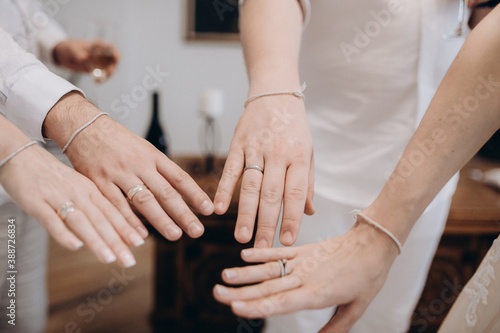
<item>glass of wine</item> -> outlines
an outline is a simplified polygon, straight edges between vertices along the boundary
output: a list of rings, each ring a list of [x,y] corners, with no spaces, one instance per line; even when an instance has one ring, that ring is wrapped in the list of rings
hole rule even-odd
[[[109,74],[107,70],[109,66],[116,62],[116,56],[113,49],[103,44],[97,44],[92,45],[90,49],[90,56],[89,61],[91,68],[90,75],[94,80],[95,82],[99,83],[104,82],[108,78]]]
[[[462,37],[464,33],[466,24],[467,24],[465,15],[466,11],[466,1],[464,0],[459,0],[458,22],[458,25],[456,29],[447,33],[442,35],[443,40],[444,39],[448,39]]]

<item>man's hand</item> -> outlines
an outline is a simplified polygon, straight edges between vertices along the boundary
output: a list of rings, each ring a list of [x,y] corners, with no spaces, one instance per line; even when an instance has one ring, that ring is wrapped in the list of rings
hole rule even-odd
[[[56,45],[53,52],[55,61],[57,63],[62,67],[78,72],[89,73],[94,69],[92,54],[97,51],[101,52],[97,56],[101,55],[106,57],[106,61],[103,61],[101,70],[107,73],[107,77],[113,74],[120,57],[120,53],[118,49],[112,45],[99,40],[94,41],[74,39],[68,39]]]
[[[314,210],[312,206],[313,186],[313,146],[302,99],[292,96],[275,96],[261,98],[253,101],[248,105],[236,128],[228,156],[215,198],[215,213],[220,214],[226,213],[237,182],[242,176],[242,181],[235,235],[237,241],[245,243],[251,240],[258,210],[258,222],[255,243],[255,247],[271,247],[274,237],[283,201],[283,216],[280,234],[280,242],[285,245],[292,245],[297,238],[303,213],[313,214]],[[264,169],[263,174],[259,170],[243,168],[251,165],[258,166]]]
[[[131,202],[143,216],[163,235],[170,240],[180,239],[183,230],[191,237],[195,238],[203,235],[204,227],[184,201],[181,195],[185,197],[196,210],[205,215],[210,215],[213,211],[213,205],[206,193],[201,190],[191,177],[163,154],[146,141],[107,116],[99,118],[90,126],[78,134],[68,148],[66,154],[76,170],[91,179],[110,202],[117,208],[130,224],[146,237],[148,232],[132,211],[124,195],[136,185],[144,184],[149,188],[136,193]],[[78,94],[70,93],[61,99],[49,113],[44,123],[44,134],[54,140],[60,147],[64,146],[73,132],[100,111]]]

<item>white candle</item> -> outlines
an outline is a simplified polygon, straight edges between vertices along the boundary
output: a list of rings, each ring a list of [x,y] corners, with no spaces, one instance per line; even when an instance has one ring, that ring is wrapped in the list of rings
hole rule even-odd
[[[212,119],[213,120],[219,118],[223,114],[224,104],[224,92],[220,89],[204,89],[200,94],[199,100],[199,104],[200,112],[202,116],[208,119]]]

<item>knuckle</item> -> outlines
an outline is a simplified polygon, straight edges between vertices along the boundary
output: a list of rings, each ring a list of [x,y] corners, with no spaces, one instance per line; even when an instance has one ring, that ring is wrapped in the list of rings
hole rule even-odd
[[[260,193],[260,186],[254,181],[250,181],[242,185],[241,190],[249,194],[255,195],[259,195]]]
[[[280,203],[281,203],[282,197],[281,192],[274,187],[273,188],[261,193],[261,200],[265,202],[266,203],[273,205]]]
[[[307,192],[301,188],[294,188],[286,192],[285,197],[288,200],[296,201],[300,201],[305,200],[307,196]]]
[[[177,186],[182,184],[188,180],[189,180],[190,177],[189,176],[186,172],[182,170],[178,170],[173,176],[171,180],[173,184],[174,184]]]
[[[240,168],[241,169],[239,165],[235,163],[229,163],[231,164],[226,164],[226,165],[223,172],[223,177],[233,180],[238,178],[240,172]]]
[[[178,220],[184,224],[188,225],[186,224],[190,222],[191,222],[192,219],[194,214],[189,210],[185,209],[179,214],[177,220]]]
[[[179,196],[178,192],[172,187],[168,186],[166,186],[160,190],[159,195],[161,199],[161,200],[166,201],[178,198]]]
[[[133,200],[135,203],[140,204],[145,204],[154,201],[155,199],[154,195],[148,190],[142,190],[144,191],[140,191],[134,195]]]

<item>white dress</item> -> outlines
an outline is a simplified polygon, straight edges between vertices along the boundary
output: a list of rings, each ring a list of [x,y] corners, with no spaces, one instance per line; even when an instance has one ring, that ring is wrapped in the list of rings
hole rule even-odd
[[[301,4],[306,14],[308,24],[304,31],[301,56],[301,80],[307,83],[306,106],[314,141],[316,170],[315,205],[317,213],[311,217],[304,217],[296,246],[344,234],[355,222],[348,214],[353,208],[363,209],[373,201],[395,166],[425,111],[446,70],[461,46],[463,39],[443,40],[440,36],[457,27],[458,0],[351,0],[301,0]],[[400,255],[395,262],[384,287],[350,332],[404,332],[408,329],[411,315],[424,286],[428,270],[443,230],[456,182],[456,177],[445,187],[416,224]],[[265,332],[316,332],[329,320],[334,311],[330,309],[303,311],[295,314],[273,317],[266,320]],[[420,156],[413,156],[412,165],[418,165]],[[275,240],[274,246],[280,246],[279,241]]]

